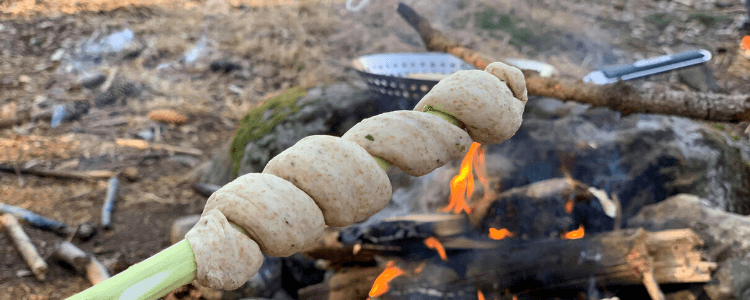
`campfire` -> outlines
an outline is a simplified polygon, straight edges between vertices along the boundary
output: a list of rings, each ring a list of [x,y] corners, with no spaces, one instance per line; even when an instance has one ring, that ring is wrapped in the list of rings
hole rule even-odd
[[[652,296],[664,300],[659,284],[705,282],[715,264],[700,260],[696,247],[701,243],[690,230],[647,232],[641,229],[597,228],[590,218],[618,218],[619,213],[599,211],[602,216],[595,216],[591,207],[605,207],[618,199],[610,199],[604,192],[584,185],[566,172],[563,178],[542,181],[504,191],[497,190],[496,178],[489,176],[485,163],[485,146],[474,142],[450,182],[450,193],[446,205],[433,213],[390,218],[368,225],[332,230],[320,248],[306,254],[324,260],[336,274],[328,281],[299,290],[300,299],[546,299],[580,299],[581,295],[603,298],[609,294],[608,290],[636,286],[630,294],[635,299]],[[522,206],[530,204],[541,207],[535,216]],[[536,222],[540,216],[546,216],[547,222]],[[377,266],[368,266],[364,261],[377,262]]]

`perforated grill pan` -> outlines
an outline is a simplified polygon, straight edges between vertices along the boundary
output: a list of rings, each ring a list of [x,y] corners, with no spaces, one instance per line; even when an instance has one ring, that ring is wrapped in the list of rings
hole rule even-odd
[[[362,56],[353,61],[353,67],[363,79],[374,94],[379,98],[381,111],[408,110],[413,109],[419,101],[439,81],[435,79],[428,79],[406,78],[418,74],[440,74],[449,75],[459,70],[470,70],[475,68],[454,55],[438,52],[428,52],[424,53],[387,53]]]

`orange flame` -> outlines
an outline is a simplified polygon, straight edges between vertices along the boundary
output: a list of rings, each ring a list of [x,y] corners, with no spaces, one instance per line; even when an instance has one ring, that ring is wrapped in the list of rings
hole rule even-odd
[[[503,239],[507,237],[513,237],[513,233],[508,230],[504,228],[499,229],[491,228],[489,230],[489,237],[494,240],[499,240]]]
[[[474,187],[474,178],[472,172],[473,167],[476,167],[480,182],[485,187],[485,191],[489,191],[489,187],[487,181],[486,170],[484,167],[484,150],[480,148],[481,144],[473,142],[468,152],[462,161],[459,174],[452,179],[450,185],[451,188],[450,203],[442,210],[446,212],[453,211],[456,215],[464,211],[470,214],[472,210],[466,202],[466,199],[470,199],[473,193]]]
[[[447,261],[448,259],[445,250],[443,246],[439,241],[439,240],[434,237],[429,237],[431,238],[427,238],[424,242],[427,247],[431,249],[435,249],[436,250],[443,261]]]
[[[369,297],[378,297],[386,293],[390,288],[388,283],[396,277],[404,274],[404,271],[394,265],[396,264],[392,260],[387,263],[385,268],[383,272],[376,278],[374,283],[369,293]]]
[[[576,230],[571,231],[564,234],[562,238],[565,239],[578,239],[583,238],[585,234],[584,230],[583,225],[579,225],[579,228]]]
[[[478,300],[485,300],[485,298],[482,292],[480,291],[482,290],[477,289],[477,292]]]
[[[743,37],[741,43],[741,47],[742,49],[747,51],[750,50],[750,35],[747,35]]]

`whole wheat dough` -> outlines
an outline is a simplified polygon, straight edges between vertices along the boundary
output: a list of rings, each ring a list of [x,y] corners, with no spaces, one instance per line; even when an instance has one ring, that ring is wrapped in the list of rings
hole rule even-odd
[[[336,137],[321,135],[315,135],[304,138],[269,161],[262,173],[273,174],[290,182],[309,195],[315,202],[322,212],[327,225],[338,227],[347,226],[365,219],[379,211],[387,204],[391,197],[392,189],[389,178],[367,151],[353,142]]]
[[[372,155],[382,158],[395,165],[408,174],[415,176],[423,176],[453,160],[465,156],[468,151],[472,141],[467,132],[435,115],[414,111],[395,111],[382,114],[366,119],[355,125],[341,137],[345,139],[355,142],[365,149]]]
[[[454,73],[439,82],[420,101],[415,107],[414,111],[421,111],[428,105],[439,111],[450,115],[464,123],[473,141],[484,144],[498,144],[512,137],[520,127],[525,104],[523,100],[516,98],[506,83],[486,71],[476,70],[462,70]],[[494,67],[489,69],[498,72],[495,68],[500,66],[493,62]],[[517,82],[513,81],[510,86],[516,86]],[[508,80],[516,80],[512,77]]]
[[[508,65],[501,62],[495,62],[488,65],[484,70],[494,75],[508,86],[516,98],[522,101],[525,105],[528,99],[527,90],[524,76],[520,69]]]
[[[207,210],[203,214],[197,224],[186,234],[185,239],[191,244],[197,266],[197,272],[196,279],[200,285],[212,288],[231,290],[239,288],[259,270],[263,262],[264,257],[257,243],[234,228],[219,210]]]
[[[243,228],[247,233],[259,246],[262,251],[271,256],[285,257],[290,256],[315,242],[321,237],[325,227],[323,215],[321,211],[310,197],[291,183],[274,175],[268,174],[251,173],[242,176],[224,186],[213,194],[208,200],[204,209],[204,215],[213,209],[221,211],[227,219]]]

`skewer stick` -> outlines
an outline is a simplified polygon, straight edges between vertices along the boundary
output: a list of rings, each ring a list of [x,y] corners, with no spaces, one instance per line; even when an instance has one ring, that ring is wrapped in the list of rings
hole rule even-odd
[[[39,254],[29,238],[26,234],[16,218],[10,214],[5,214],[0,217],[0,222],[7,231],[19,251],[34,275],[40,281],[44,280],[48,267],[47,263],[44,260]]]

